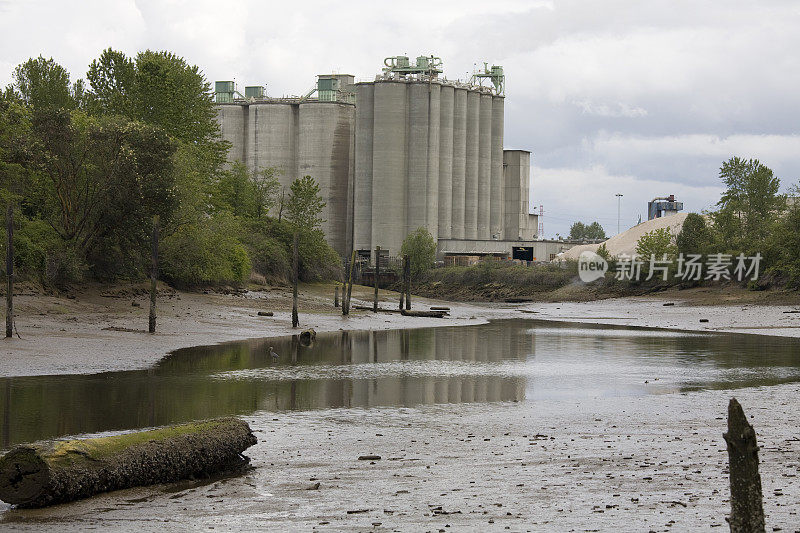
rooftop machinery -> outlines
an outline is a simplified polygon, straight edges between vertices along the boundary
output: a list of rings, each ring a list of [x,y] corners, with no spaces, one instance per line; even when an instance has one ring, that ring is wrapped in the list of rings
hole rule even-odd
[[[477,70],[473,75],[471,81],[472,85],[482,86],[483,80],[487,79],[491,82],[495,89],[495,93],[499,95],[504,95],[505,91],[505,77],[503,67],[496,65],[488,66],[488,63],[484,63],[484,68],[483,72]]]
[[[648,203],[648,220],[676,214],[683,209],[683,203],[675,201],[675,196],[673,195],[662,197],[657,197]]]
[[[416,59],[416,64],[412,66],[407,56],[395,56],[385,58],[384,63],[385,67],[382,69],[385,77],[395,74],[401,77],[408,75],[426,75],[432,78],[436,78],[442,71],[442,61],[440,57],[430,56],[418,56]]]

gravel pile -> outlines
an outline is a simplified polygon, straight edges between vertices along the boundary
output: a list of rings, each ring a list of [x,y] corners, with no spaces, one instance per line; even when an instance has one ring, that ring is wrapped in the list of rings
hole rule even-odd
[[[637,243],[643,235],[654,230],[667,227],[674,236],[680,232],[688,213],[680,213],[674,215],[648,220],[610,238],[603,243],[581,245],[573,247],[557,256],[556,260],[577,260],[582,252],[586,250],[596,252],[600,245],[604,243],[611,256],[618,256],[624,254],[632,255],[635,251]]]

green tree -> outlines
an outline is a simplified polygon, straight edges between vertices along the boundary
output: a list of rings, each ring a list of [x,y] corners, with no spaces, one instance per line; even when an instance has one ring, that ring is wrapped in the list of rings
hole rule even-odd
[[[584,240],[586,232],[586,227],[584,223],[578,221],[573,223],[570,229],[569,240]]]
[[[102,52],[101,56],[92,62],[87,73],[87,79],[91,88],[89,95],[89,107],[95,113],[127,116],[133,118],[133,109],[134,89],[136,70],[133,60],[127,57],[124,53],[108,48]]]
[[[689,213],[686,218],[682,226],[681,230],[676,237],[676,244],[678,253],[687,254],[698,254],[703,256],[713,253],[714,237],[712,230],[708,226],[704,217],[696,213]]]
[[[606,239],[605,231],[599,223],[595,221],[588,225],[579,221],[572,224],[569,237],[570,240],[601,240]]]
[[[675,244],[675,240],[669,229],[665,227],[653,230],[644,234],[637,242],[636,249],[636,254],[644,261],[648,261],[653,254],[657,260],[661,260],[664,255],[669,259],[674,259],[677,253],[677,247]]]
[[[278,180],[275,176],[275,169],[267,168],[252,174],[243,163],[237,161],[232,164],[230,169],[221,173],[215,188],[213,202],[217,209],[225,209],[240,217],[259,219],[266,215],[277,203],[277,192],[280,186]]]
[[[434,265],[436,257],[436,243],[433,237],[425,227],[420,227],[406,236],[401,247],[401,255],[409,255],[411,273],[414,278],[418,278]]]
[[[718,203],[719,210],[713,214],[714,226],[720,233],[721,241],[729,246],[731,251],[741,251],[747,253],[754,253],[763,247],[768,234],[773,230],[772,225],[778,214],[783,211],[785,204],[785,197],[779,194],[780,180],[774,176],[772,170],[765,166],[755,159],[744,160],[738,157],[734,157],[723,163],[720,172],[720,177],[726,186],[726,190]]]
[[[41,56],[29,59],[15,68],[13,75],[15,87],[24,103],[36,109],[65,109],[70,110],[75,109],[82,100],[84,95],[83,81],[79,80],[74,84],[70,83],[69,73],[51,58],[45,59]]]
[[[290,192],[286,208],[286,220],[297,230],[301,232],[308,232],[320,229],[323,220],[320,215],[326,204],[321,197],[319,186],[311,176],[306,175],[302,178],[295,179],[291,185]]]
[[[34,114],[33,127],[35,157],[33,163],[41,175],[36,190],[31,192],[41,209],[39,216],[48,222],[64,241],[72,242],[87,255],[102,240],[110,240],[119,249],[133,248],[147,240],[151,217],[157,214],[167,223],[170,219],[175,206],[174,179],[172,168],[173,143],[162,130],[118,117],[96,119],[79,112],[38,111]],[[107,250],[99,254],[94,249],[94,254],[100,257],[107,255]]]

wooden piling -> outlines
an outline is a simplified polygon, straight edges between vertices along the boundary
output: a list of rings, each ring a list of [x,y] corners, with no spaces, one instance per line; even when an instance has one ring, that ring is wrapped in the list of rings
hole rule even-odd
[[[405,289],[406,294],[405,297],[405,310],[411,310],[411,301],[410,297],[411,283],[411,273],[410,260],[408,255],[404,255],[404,267]]]
[[[380,246],[376,246],[375,251],[375,260],[374,283],[374,291],[373,308],[373,312],[377,313],[378,309],[379,282],[380,272]]]
[[[295,328],[299,326],[298,307],[298,233],[295,229],[293,240],[293,294],[292,317],[292,327]]]
[[[348,277],[346,282],[346,286],[343,290],[343,297],[342,312],[343,316],[349,315],[351,295],[352,291],[352,281],[353,271],[356,254],[354,249],[351,254],[351,257],[348,269]]]
[[[749,424],[740,403],[733,397],[728,404],[728,431],[722,435],[726,441],[729,460],[730,492],[731,514],[729,518],[729,524],[731,533],[765,532],[761,482],[758,467],[758,448],[754,428]]]
[[[6,292],[6,338],[13,338],[14,313],[13,306],[13,278],[14,274],[13,265],[14,254],[13,247],[13,207],[10,202],[7,207],[6,226],[7,231],[6,264],[7,283]]]
[[[150,295],[149,324],[148,333],[156,333],[156,306],[157,290],[158,268],[159,217],[157,214],[153,218],[152,238],[151,259],[151,272]]]
[[[337,285],[335,285],[334,304],[335,308],[338,308],[339,306],[339,286]]]

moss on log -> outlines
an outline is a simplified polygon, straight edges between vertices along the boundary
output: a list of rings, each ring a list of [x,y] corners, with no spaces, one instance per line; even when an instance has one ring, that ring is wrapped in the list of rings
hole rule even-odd
[[[22,507],[41,507],[87,497],[101,492],[207,476],[215,473],[239,469],[250,461],[241,453],[257,442],[247,423],[235,418],[223,418],[144,431],[91,439],[45,441],[17,446],[0,459],[0,500]]]

